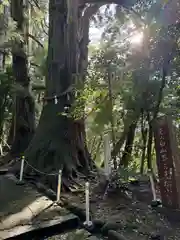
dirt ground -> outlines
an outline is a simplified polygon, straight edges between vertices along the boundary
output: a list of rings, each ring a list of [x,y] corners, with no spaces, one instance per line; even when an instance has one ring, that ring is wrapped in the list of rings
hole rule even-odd
[[[164,214],[160,214],[154,209],[150,205],[152,198],[152,196],[149,182],[145,181],[146,182],[137,186],[132,186],[132,194],[127,195],[119,189],[115,189],[114,191],[110,191],[104,198],[104,190],[103,188],[97,179],[91,179],[90,182],[91,189],[90,192],[91,201],[90,208],[92,213],[93,219],[97,219],[107,222],[106,226],[110,226],[116,230],[129,240],[139,240],[154,239],[173,240],[180,239],[180,221],[172,221],[168,220]],[[72,203],[76,204],[79,207],[85,207],[85,201],[84,190],[78,192],[62,194],[65,198]],[[84,181],[83,179],[81,185],[84,186]],[[172,210],[168,210],[169,212]]]
[[[152,197],[150,186],[148,182],[139,186],[133,187],[137,191],[134,191],[132,195],[127,195],[120,190],[116,190],[108,194],[104,198],[104,192],[98,190],[103,186],[96,186],[96,182],[92,180],[91,185],[91,201],[90,208],[94,219],[98,219],[107,222],[107,227],[110,226],[120,233],[129,240],[139,240],[154,239],[173,240],[180,239],[180,222],[176,221],[171,222],[163,215],[159,213],[154,209],[150,205]],[[85,204],[85,199],[84,192],[77,194],[65,194],[64,196],[72,202],[77,204],[81,209]]]

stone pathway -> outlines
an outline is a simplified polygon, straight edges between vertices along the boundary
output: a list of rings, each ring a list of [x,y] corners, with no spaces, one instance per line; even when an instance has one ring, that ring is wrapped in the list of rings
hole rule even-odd
[[[29,185],[17,185],[15,177],[12,175],[4,175],[0,177],[0,240],[5,239],[19,235],[28,232],[42,228],[45,229],[52,226],[59,225],[70,220],[77,220],[76,216],[71,214],[65,209],[58,206],[50,200],[44,196],[39,193]]]

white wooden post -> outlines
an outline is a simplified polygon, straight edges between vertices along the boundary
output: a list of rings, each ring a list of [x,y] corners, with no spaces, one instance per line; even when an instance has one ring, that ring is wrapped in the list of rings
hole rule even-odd
[[[25,157],[23,155],[21,162],[20,176],[20,177],[19,181],[22,182],[23,176],[24,167],[24,163]]]
[[[88,226],[91,226],[92,224],[92,222],[90,220],[90,211],[89,207],[90,209],[89,202],[89,182],[86,182],[85,185],[85,201],[86,199],[85,203],[86,215],[86,220],[84,224]]]
[[[104,171],[107,178],[109,178],[109,177],[111,173],[111,163],[110,165],[111,155],[110,140],[109,134],[105,134],[104,137]]]
[[[58,179],[57,192],[57,202],[61,201],[60,200],[61,187],[62,177],[62,170],[59,170]]]
[[[0,145],[0,153],[2,157],[3,155],[3,148],[1,143]]]
[[[55,94],[54,99],[55,102],[53,103],[57,104],[58,102],[57,96]]]
[[[157,201],[156,191],[154,181],[152,174],[152,172],[149,172],[149,176],[151,185],[151,188],[153,196],[153,201]]]

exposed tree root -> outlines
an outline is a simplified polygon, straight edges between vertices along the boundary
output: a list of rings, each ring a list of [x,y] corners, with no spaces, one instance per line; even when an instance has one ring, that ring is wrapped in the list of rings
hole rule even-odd
[[[58,173],[59,169],[63,169],[63,189],[70,189],[76,178],[80,175],[87,176],[89,171],[92,169],[91,159],[86,146],[84,124],[80,122],[75,122],[71,119],[61,114],[62,110],[62,106],[58,104],[48,103],[44,108],[37,131],[34,137],[25,154],[27,162],[39,171],[37,173],[45,182],[52,183],[51,187],[55,190],[57,183],[57,176],[47,175],[54,173]],[[32,172],[31,167],[26,167],[26,173]],[[48,174],[42,174],[41,172],[44,172]]]
[[[17,160],[9,153],[7,153],[7,154],[1,157],[0,160],[0,166],[5,166],[3,165],[10,166],[17,162]]]

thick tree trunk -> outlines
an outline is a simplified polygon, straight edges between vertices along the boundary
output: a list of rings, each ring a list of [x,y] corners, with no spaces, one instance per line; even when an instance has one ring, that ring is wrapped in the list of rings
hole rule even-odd
[[[63,168],[63,173],[71,179],[72,177],[77,176],[78,171],[85,173],[86,175],[90,167],[90,162],[91,160],[88,152],[86,146],[84,130],[84,125],[80,121],[76,121],[61,114],[64,108],[62,99],[58,104],[48,103],[44,108],[41,117],[40,122],[35,135],[26,153],[27,159],[33,166],[42,171],[50,173],[54,172],[58,172],[58,170]]]
[[[24,49],[24,43],[16,42],[15,47],[12,51],[13,61],[13,73],[15,78],[15,82],[21,89],[15,96],[14,106],[13,121],[12,120],[11,134],[13,128],[13,139],[10,153],[14,156],[19,156],[24,153],[30,142],[33,136],[35,129],[35,107],[34,100],[29,90],[29,86],[30,80],[28,74],[28,63],[27,56]],[[11,12],[13,20],[17,23],[17,30],[20,34],[24,35],[25,31],[24,8],[22,0],[16,0],[18,1],[11,0]]]
[[[46,85],[47,89],[45,98],[46,102],[44,106],[37,131],[30,145],[26,152],[27,159],[31,165],[44,172],[57,172],[61,168],[63,169],[64,183],[67,187],[67,178],[71,180],[74,176],[78,176],[78,172],[87,174],[91,168],[91,159],[86,146],[85,129],[83,118],[82,120],[74,120],[67,108],[73,105],[75,101],[75,98],[72,89],[75,80],[72,75],[80,72],[79,68],[83,65],[79,61],[86,60],[87,56],[83,57],[80,53],[78,41],[79,24],[78,0],[73,0],[69,1],[71,5],[69,6],[66,5],[67,1],[63,0],[50,0],[49,5],[49,38],[48,61],[48,75],[46,79]],[[87,47],[88,41],[84,47],[83,45],[82,51]],[[64,115],[64,111],[69,113],[65,114]]]
[[[6,85],[9,83],[4,84],[3,80],[0,79],[1,88],[0,89],[0,145],[2,141],[5,116],[5,112],[7,104],[7,99],[9,91],[9,86]],[[4,26],[7,26],[8,22],[7,7],[3,6],[2,5],[2,10],[3,10],[1,14],[0,15],[0,38],[2,42],[5,38],[6,33],[7,29],[8,28]],[[4,72],[5,75],[5,52],[1,50],[0,53],[0,72]]]
[[[27,148],[34,134],[35,128],[35,118],[34,111],[35,107],[33,98],[30,95],[25,97],[16,96],[16,102],[13,117],[14,115],[14,119],[13,124],[14,122],[13,140],[10,152],[12,156],[18,156],[22,155]]]

